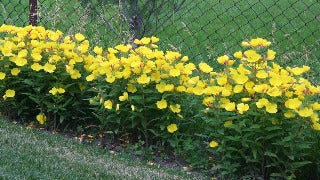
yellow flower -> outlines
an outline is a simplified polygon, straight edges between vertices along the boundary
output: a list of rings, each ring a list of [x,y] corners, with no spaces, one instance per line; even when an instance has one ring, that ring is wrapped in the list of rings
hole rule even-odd
[[[52,32],[48,33],[48,35],[49,39],[53,41],[57,41],[59,39],[60,35],[59,34],[54,32]]]
[[[315,123],[319,121],[319,118],[317,113],[313,113],[310,118],[311,120],[311,122]]]
[[[143,37],[140,41],[141,43],[146,45],[150,43],[151,39],[146,37]]]
[[[200,70],[205,73],[209,73],[213,71],[213,68],[207,64],[205,63],[200,63],[199,66]]]
[[[22,49],[24,50],[20,50],[18,53],[18,57],[23,58],[27,56],[28,52],[26,49]]]
[[[91,74],[87,76],[86,79],[88,82],[92,81],[97,77],[93,74]]]
[[[169,133],[173,133],[178,130],[178,128],[176,124],[171,124],[167,126],[167,129]]]
[[[150,76],[149,78],[146,74],[142,74],[138,79],[137,77],[137,82],[140,84],[148,84],[150,81]]]
[[[136,39],[134,41],[135,44],[139,45],[143,44],[142,43],[140,40]]]
[[[15,91],[11,89],[7,89],[9,90],[6,90],[5,95],[3,97],[4,99],[9,98],[11,98],[15,96]]]
[[[217,58],[218,63],[221,64],[226,64],[226,63],[229,59],[230,58],[226,55],[222,56],[221,56]]]
[[[11,48],[7,47],[4,46],[1,50],[2,54],[5,56],[12,56],[13,55],[12,52]]]
[[[309,108],[306,107],[298,111],[299,116],[304,117],[309,117],[313,114],[313,110],[310,108]]]
[[[293,92],[291,91],[287,91],[286,93],[285,91],[285,96],[289,98],[291,98],[293,96]]]
[[[311,105],[313,110],[320,110],[320,104],[317,102],[316,102]]]
[[[268,73],[264,70],[259,70],[256,75],[257,78],[264,79],[268,77]]]
[[[227,76],[221,76],[223,77],[218,77],[217,79],[217,83],[221,86],[225,85],[226,84],[228,80]]]
[[[171,69],[169,74],[171,75],[169,76],[176,77],[180,75],[180,70],[178,69]]]
[[[248,62],[253,63],[258,61],[259,59],[260,61],[261,56],[254,50],[248,50],[244,52],[244,54]]]
[[[272,50],[268,50],[267,53],[267,60],[274,60],[275,58],[276,52]]]
[[[40,124],[44,124],[46,121],[46,116],[42,113],[41,113],[37,115],[36,118],[36,119],[39,123]]]
[[[247,111],[249,110],[249,105],[247,104],[241,103],[237,105],[237,109],[240,114],[242,114]]]
[[[122,96],[119,97],[119,101],[124,101],[128,100],[128,93],[126,92],[124,92]]]
[[[55,71],[56,67],[56,66],[49,63],[47,63],[43,66],[43,70],[49,73],[53,73]]]
[[[259,102],[256,102],[256,106],[259,108],[263,108],[265,106],[269,103],[268,99],[264,98],[262,98],[257,101]]]
[[[104,102],[104,107],[107,109],[111,110],[113,105],[112,101],[110,100],[108,100]]]
[[[1,80],[5,79],[6,75],[5,73],[1,72],[0,73],[0,80]]]
[[[277,111],[277,104],[269,103],[267,103],[266,106],[266,111],[269,113],[276,113]]]
[[[254,91],[258,93],[264,93],[269,90],[270,86],[267,84],[258,84],[260,85],[255,85],[253,88]]]
[[[229,120],[224,123],[224,127],[228,127],[232,125],[233,123],[233,121],[231,120]]]
[[[157,104],[157,108],[162,109],[168,108],[167,107],[167,101],[165,99],[161,99],[163,100],[157,101],[156,106]]]
[[[292,118],[296,116],[294,112],[290,111],[289,111],[285,113],[284,112],[284,116],[287,118]]]
[[[116,106],[116,110],[117,112],[120,108],[120,104],[117,104]]]
[[[297,98],[292,98],[294,99],[289,99],[285,102],[285,106],[290,109],[295,110],[299,108],[301,106],[302,102]]]
[[[11,73],[13,76],[17,76],[20,72],[20,69],[18,68],[13,68],[12,70],[11,68]],[[1,80],[1,76],[0,78]],[[1,74],[1,73],[0,72],[0,74]]]
[[[243,74],[235,74],[233,75],[232,76],[233,80],[238,84],[242,84],[246,83],[249,79],[247,75]]]
[[[221,95],[225,97],[230,96],[232,92],[233,91],[225,88],[223,88]],[[201,95],[200,93],[199,95]]]
[[[235,103],[233,102],[229,102],[231,103],[226,104],[224,108],[226,109],[224,110],[230,111],[234,111],[235,109]]]
[[[54,87],[48,92],[51,93],[53,95],[59,94],[58,93],[58,89],[55,87]]]
[[[243,58],[242,52],[240,51],[236,52],[232,55],[236,58],[241,59]]]
[[[43,69],[43,65],[42,67],[39,63],[34,63],[33,65],[32,63],[31,69],[35,71],[39,71]]]
[[[207,96],[209,97],[205,97],[202,102],[204,105],[208,106],[212,104],[214,100],[214,97],[212,96]]]
[[[58,88],[57,90],[59,94],[61,94],[65,93],[65,89],[62,88]]]
[[[236,85],[233,90],[235,94],[236,93],[241,93],[243,90],[243,85]]]
[[[113,83],[115,80],[116,79],[115,76],[111,75],[108,75],[106,79],[106,82],[111,83]]]
[[[256,48],[257,47],[259,46],[266,47],[270,45],[272,43],[264,39],[260,38],[255,38],[257,39],[253,39],[249,42],[251,46]]]
[[[181,108],[179,104],[174,104],[176,105],[171,105],[169,106],[171,111],[175,113],[179,113],[181,110]]]
[[[282,91],[277,87],[273,87],[267,91],[267,94],[270,96],[274,97],[281,96],[282,95]]]
[[[153,43],[157,43],[159,40],[159,38],[152,36],[151,39],[152,44]]]
[[[232,66],[235,62],[235,60],[228,60],[227,63],[228,66]]]
[[[94,48],[94,52],[99,55],[101,55],[103,50],[102,47],[96,46]]]
[[[245,41],[244,41],[241,43],[241,46],[247,47],[251,45],[247,42]]]
[[[85,38],[85,36],[80,33],[76,33],[78,34],[75,34],[75,39],[80,42],[81,40],[82,42]]]
[[[41,54],[33,52],[31,55],[31,57],[32,57],[34,62],[39,62],[42,58]]]
[[[241,98],[242,103],[243,102],[246,102],[251,101],[251,98]]]
[[[131,93],[135,93],[137,90],[137,88],[132,84],[127,84],[127,91]]]
[[[210,147],[213,148],[217,147],[219,144],[215,141],[211,141],[209,144]]]
[[[23,58],[16,57],[14,62],[15,62],[16,65],[21,67],[22,66],[26,65],[27,63],[27,59]]]
[[[118,45],[114,48],[122,52],[128,52],[130,50],[131,46],[129,45],[125,45],[122,44]]]
[[[312,129],[313,128],[315,130],[320,131],[320,123],[313,123]]]
[[[135,106],[133,105],[131,105],[131,109],[133,113],[135,110]]]

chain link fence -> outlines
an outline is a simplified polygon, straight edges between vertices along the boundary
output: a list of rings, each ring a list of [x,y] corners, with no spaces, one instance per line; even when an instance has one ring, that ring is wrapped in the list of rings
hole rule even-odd
[[[79,32],[85,34],[92,43],[109,47],[119,43],[130,43],[136,38],[155,35],[161,39],[161,46],[165,49],[174,49],[186,54],[194,62],[206,61],[214,63],[215,58],[224,54],[229,54],[240,49],[240,43],[244,40],[257,37],[263,37],[273,42],[273,49],[277,51],[279,59],[284,64],[297,65],[308,64],[319,70],[320,48],[320,1],[316,0],[233,0],[227,1],[213,0],[109,0],[37,0],[38,25],[42,25],[49,29],[58,29],[68,34]],[[29,2],[25,0],[0,0],[0,23],[12,24],[22,26],[29,24]],[[319,75],[319,71],[315,71],[313,75]]]

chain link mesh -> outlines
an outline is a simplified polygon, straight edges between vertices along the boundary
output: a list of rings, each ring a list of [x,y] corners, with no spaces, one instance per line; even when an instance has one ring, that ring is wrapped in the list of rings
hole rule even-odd
[[[314,65],[320,68],[319,62],[320,56],[320,1],[316,0],[303,1],[299,0],[271,0],[267,1],[259,0],[236,0],[228,1],[196,0],[133,0],[129,1],[123,0],[111,0],[107,1],[101,0],[38,0],[38,23],[49,29],[58,29],[68,34],[79,32],[85,34],[92,43],[109,47],[119,43],[130,43],[136,38],[155,35],[162,40],[160,45],[166,49],[173,49],[178,50],[187,55],[195,62],[206,61],[213,62],[216,57],[233,52],[240,49],[241,41],[257,37],[263,37],[273,42],[273,49],[277,51],[282,63],[298,65],[305,64]],[[24,26],[28,24],[29,3],[25,0],[0,0],[0,24],[4,23]]]

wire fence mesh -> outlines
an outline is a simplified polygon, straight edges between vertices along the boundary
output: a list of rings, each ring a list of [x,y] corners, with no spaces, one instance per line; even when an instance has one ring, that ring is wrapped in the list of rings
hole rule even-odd
[[[297,65],[306,64],[320,68],[319,62],[320,56],[320,0],[270,0],[266,1],[260,0],[234,0],[230,1],[212,0],[111,0],[71,0],[67,1],[61,0],[38,0],[38,24],[50,29],[58,29],[68,34],[79,32],[85,34],[92,43],[109,47],[119,43],[130,43],[136,38],[155,35],[162,40],[160,45],[166,49],[175,49],[189,56],[192,61],[196,62],[205,61],[214,63],[215,58],[226,53],[232,56],[231,52],[239,50],[241,41],[252,38],[261,37],[271,40],[274,44],[272,48],[278,52],[281,63]],[[29,2],[25,0],[0,0],[0,24],[4,23],[24,26],[28,24]],[[317,71],[314,72],[319,75]]]

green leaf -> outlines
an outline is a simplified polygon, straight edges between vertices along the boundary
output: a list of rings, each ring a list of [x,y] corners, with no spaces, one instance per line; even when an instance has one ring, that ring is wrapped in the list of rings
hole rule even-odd
[[[145,118],[141,118],[141,124],[144,129],[146,129],[147,125],[147,122]]]
[[[62,107],[66,107],[68,104],[69,106],[69,104],[73,99],[74,98],[69,98],[62,106]]]
[[[22,81],[24,83],[31,86],[34,84],[32,80],[31,82],[31,79],[26,79]]]
[[[159,136],[158,132],[157,134],[153,129],[146,129],[151,132],[156,136]]]
[[[257,149],[253,148],[252,151],[254,159],[257,159]]]
[[[59,122],[62,123],[63,123],[64,119],[65,119],[64,116],[60,116]]]
[[[311,163],[313,162],[309,161],[301,161],[299,162],[294,162],[290,163],[291,166],[295,168],[299,168]]]
[[[279,126],[275,126],[277,125],[273,126],[264,128],[268,131],[271,131],[283,129]]]
[[[267,151],[263,154],[270,157],[274,157],[277,158],[277,155],[276,154],[269,151]]]

